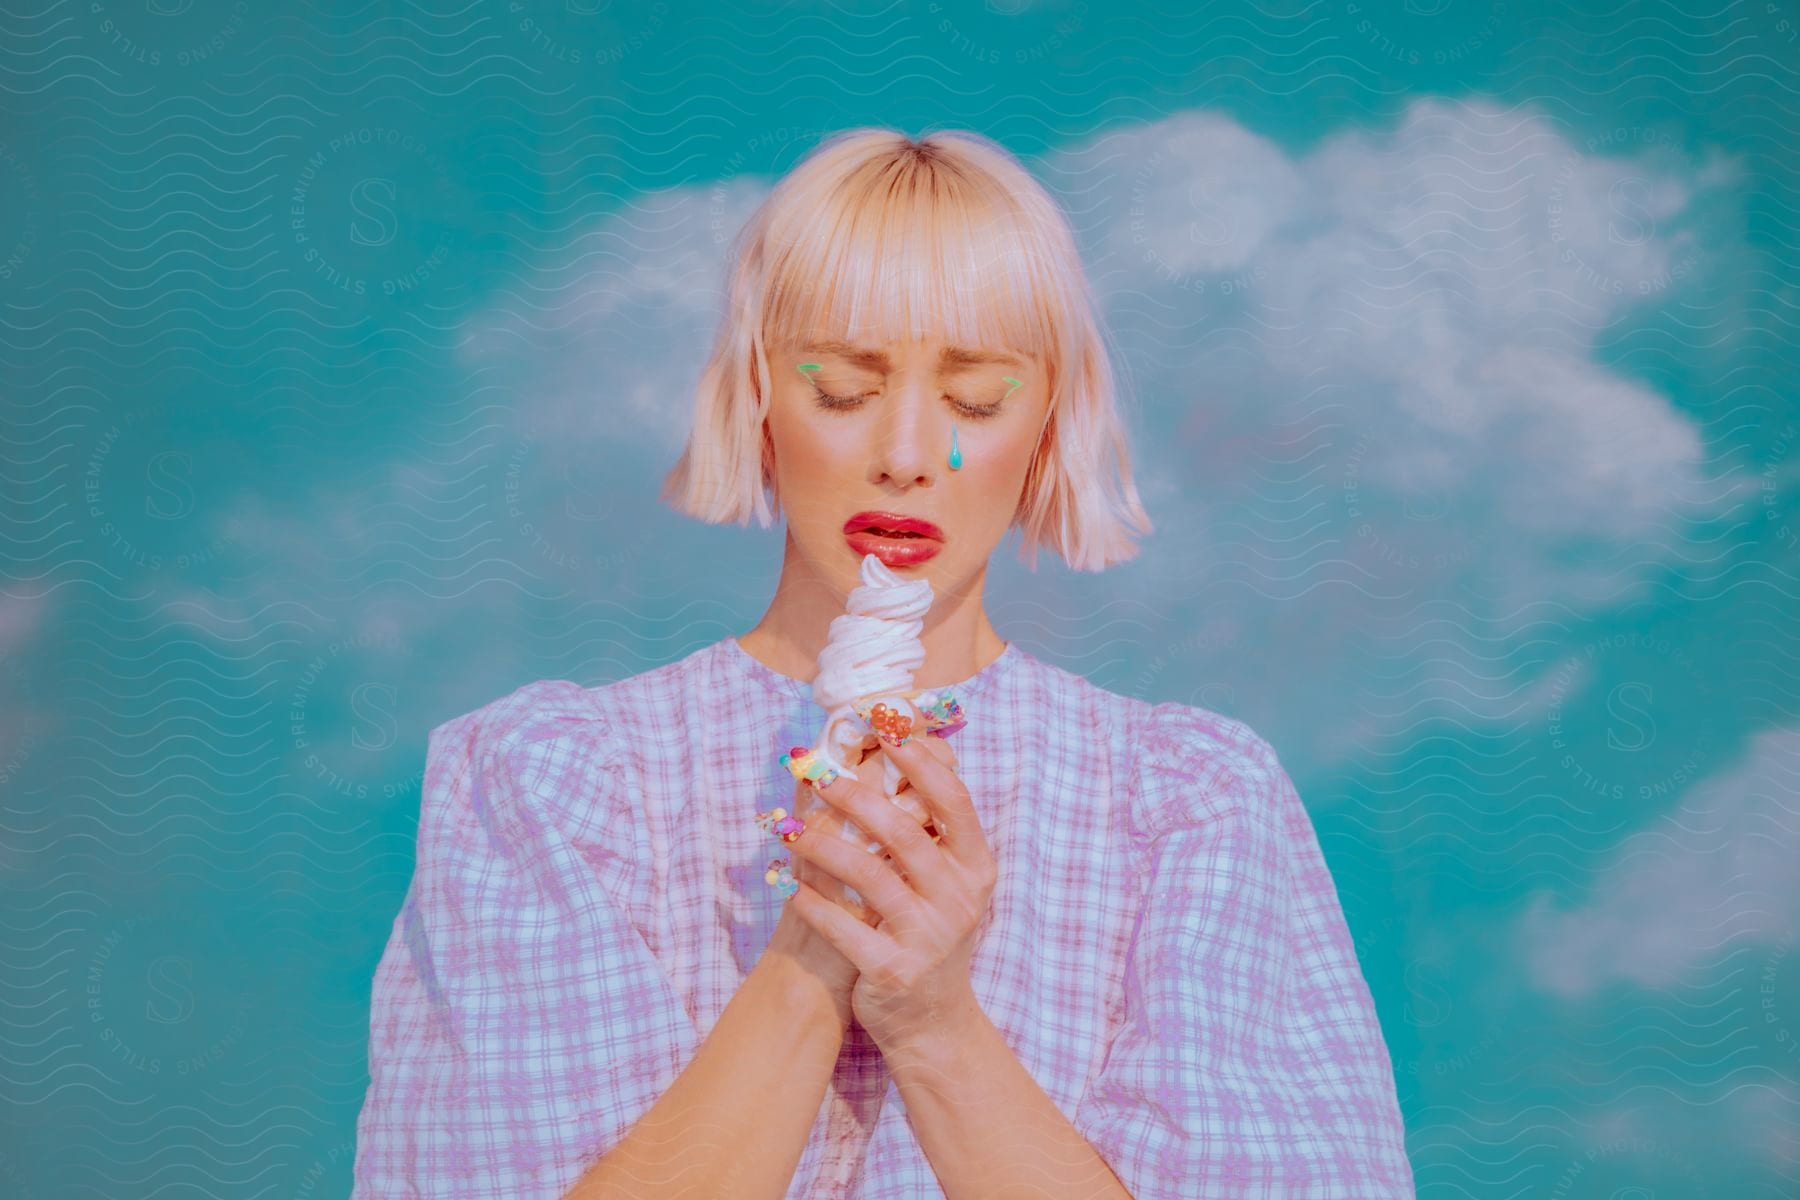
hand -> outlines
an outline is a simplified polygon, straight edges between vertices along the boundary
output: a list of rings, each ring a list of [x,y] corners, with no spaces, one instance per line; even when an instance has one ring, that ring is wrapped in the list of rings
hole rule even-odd
[[[817,933],[789,903],[782,905],[782,912],[765,953],[786,955],[816,978],[833,1005],[840,1029],[847,1029],[852,1014],[851,993],[858,969],[828,939]],[[808,833],[849,845],[842,837],[843,817],[832,807],[815,799],[812,786],[796,781],[794,800],[788,809],[806,823]],[[790,854],[790,872],[804,887],[811,887],[826,899],[848,911],[852,908],[841,883],[805,863],[799,856]]]
[[[979,1012],[969,975],[974,945],[997,880],[997,863],[980,825],[966,786],[941,757],[948,747],[924,733],[918,709],[901,699],[915,731],[905,746],[883,746],[911,784],[912,793],[924,804],[943,839],[935,844],[912,817],[887,800],[866,772],[859,781],[840,777],[818,791],[823,799],[886,849],[891,862],[839,837],[815,837],[811,827],[792,844],[793,857],[854,888],[879,919],[875,927],[863,923],[805,880],[789,902],[810,926],[836,946],[859,972],[851,993],[852,1011],[890,1060],[925,1042],[946,1025]]]

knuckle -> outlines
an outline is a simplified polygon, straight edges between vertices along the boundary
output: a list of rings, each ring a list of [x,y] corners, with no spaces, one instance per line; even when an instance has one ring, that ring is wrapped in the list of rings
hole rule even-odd
[[[881,963],[869,973],[877,984],[883,988],[899,990],[905,988],[907,984],[905,973],[897,964],[889,963]]]

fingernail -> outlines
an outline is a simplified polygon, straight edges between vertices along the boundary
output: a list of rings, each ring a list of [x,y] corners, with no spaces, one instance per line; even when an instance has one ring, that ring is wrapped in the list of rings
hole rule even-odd
[[[891,705],[883,701],[876,701],[865,706],[858,706],[857,711],[882,744],[892,747],[904,746],[911,741],[914,727],[914,719],[903,706],[906,702],[895,696],[896,705]]]
[[[763,831],[779,838],[785,842],[792,843],[806,827],[805,822],[797,816],[790,816],[782,806],[774,809],[757,813],[755,821]]]
[[[798,889],[798,884],[792,875],[788,860],[777,858],[770,861],[765,872],[765,882],[776,889],[785,898],[791,897]]]
[[[967,724],[963,707],[950,691],[921,692],[912,699],[919,708],[928,733],[945,739],[962,728]]]
[[[779,756],[779,762],[798,780],[806,782],[816,790],[824,787],[837,778],[839,773],[822,755],[807,747],[796,746]]]

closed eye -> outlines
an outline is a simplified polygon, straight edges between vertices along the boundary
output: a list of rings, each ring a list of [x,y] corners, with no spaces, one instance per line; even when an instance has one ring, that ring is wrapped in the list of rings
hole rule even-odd
[[[842,397],[826,393],[815,385],[814,392],[819,407],[829,411],[849,411],[858,407],[875,393],[864,393],[848,397]],[[983,406],[969,405],[953,397],[945,396],[960,414],[975,420],[986,420],[998,416],[1002,406],[998,404]]]
[[[841,397],[828,394],[815,386],[815,395],[820,407],[829,410],[847,410],[857,408],[870,393],[866,393],[850,397]]]

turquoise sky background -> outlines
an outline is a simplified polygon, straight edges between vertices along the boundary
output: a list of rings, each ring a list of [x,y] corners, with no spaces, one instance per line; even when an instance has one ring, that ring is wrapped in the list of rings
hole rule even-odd
[[[1800,1195],[1800,631],[1796,259],[1800,257],[1800,4],[1530,6],[1492,0],[1161,6],[1042,0],[740,7],[589,0],[299,7],[155,0],[14,5],[0,40],[0,380],[5,428],[0,625],[0,1195],[345,1196],[363,1086],[369,980],[409,879],[427,730],[537,678],[607,683],[750,628],[773,593],[781,532],[698,526],[657,505],[718,312],[727,243],[771,183],[827,132],[854,125],[975,128],[1016,152],[1066,206],[1119,353],[1139,483],[1156,529],[1139,560],[1095,577],[997,555],[988,606],[1003,636],[1114,691],[1202,705],[1247,721],[1278,748],[1314,816],[1392,1050],[1421,1197],[1769,1198]]]

